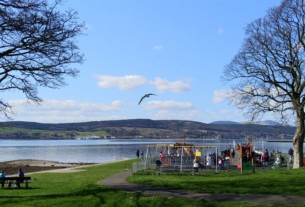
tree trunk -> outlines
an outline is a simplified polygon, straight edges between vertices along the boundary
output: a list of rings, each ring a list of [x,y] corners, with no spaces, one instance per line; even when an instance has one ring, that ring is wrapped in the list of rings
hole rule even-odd
[[[294,157],[293,162],[293,168],[296,169],[301,167],[304,166],[303,157],[303,145],[305,132],[304,123],[304,110],[302,109],[303,110],[299,110],[299,115],[297,116],[296,131],[293,138]]]

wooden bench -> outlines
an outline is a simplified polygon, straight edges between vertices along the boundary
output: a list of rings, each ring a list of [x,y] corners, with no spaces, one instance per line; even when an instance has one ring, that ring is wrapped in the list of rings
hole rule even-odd
[[[17,176],[13,177],[10,177],[0,178],[0,184],[3,184],[3,187],[5,183],[7,183],[9,188],[11,184],[15,184],[14,185],[17,183],[22,184],[20,183],[25,183],[25,187],[28,188],[29,182],[30,184],[31,177],[25,177],[21,178]]]

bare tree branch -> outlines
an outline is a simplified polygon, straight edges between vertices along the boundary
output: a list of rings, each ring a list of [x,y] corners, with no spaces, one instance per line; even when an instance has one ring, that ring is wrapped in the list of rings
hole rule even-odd
[[[253,120],[267,112],[277,113],[281,116],[282,120],[287,121],[287,112],[295,116],[297,121],[297,129],[293,140],[295,151],[294,167],[297,168],[303,165],[303,144],[305,133],[304,123],[305,121],[304,109],[305,105],[305,74],[305,11],[304,0],[283,0],[279,6],[269,10],[267,15],[249,24],[246,29],[246,37],[241,49],[237,54],[229,65],[227,65],[224,71],[224,80],[232,83],[232,88],[234,92],[231,98],[231,102],[237,105],[247,113]]]
[[[0,90],[4,91],[11,90],[16,90],[21,92],[30,100],[36,102],[41,102],[42,100],[38,95],[38,87],[43,87],[58,88],[66,84],[64,80],[66,76],[76,77],[79,71],[73,66],[83,62],[83,55],[79,53],[79,49],[76,44],[76,38],[81,35],[84,28],[84,24],[78,22],[77,12],[70,10],[63,12],[58,10],[59,5],[63,2],[60,0],[55,0],[53,4],[49,4],[48,0],[0,0]],[[7,108],[12,108],[9,104],[4,101],[0,101],[0,111],[9,116]]]

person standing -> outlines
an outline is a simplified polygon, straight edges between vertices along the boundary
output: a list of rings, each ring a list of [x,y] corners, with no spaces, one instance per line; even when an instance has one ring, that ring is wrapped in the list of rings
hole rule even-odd
[[[3,188],[5,183],[5,176],[6,178],[5,170],[2,170],[0,174],[0,180],[2,189]]]
[[[165,155],[161,150],[159,155],[160,159],[160,160],[162,164],[165,164],[165,157],[166,159]]]
[[[140,150],[138,149],[137,148],[136,155],[138,159],[140,155]]]
[[[212,160],[210,153],[208,156],[207,154],[206,160],[206,164],[207,168],[211,169],[209,168],[211,168]]]
[[[293,150],[291,147],[288,151],[289,156],[289,160],[288,162],[290,165],[293,161]]]
[[[268,164],[269,160],[269,153],[267,149],[266,149],[264,154],[264,158],[265,162],[267,162]]]
[[[193,161],[193,167],[195,172],[198,172],[199,168],[199,161],[197,157],[195,156],[194,160]]]

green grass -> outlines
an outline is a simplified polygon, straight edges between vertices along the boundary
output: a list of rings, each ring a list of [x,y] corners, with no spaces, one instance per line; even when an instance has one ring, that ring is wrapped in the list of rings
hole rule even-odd
[[[114,207],[175,207],[218,206],[222,207],[245,206],[266,206],[253,203],[239,202],[210,203],[203,200],[172,199],[161,196],[156,196],[150,197],[135,193],[113,190],[99,184],[100,180],[119,172],[130,166],[133,160],[119,162],[85,168],[84,171],[71,173],[44,173],[31,175],[33,180],[30,185],[30,189],[0,189],[0,207],[12,206],[17,207],[77,207],[97,207],[101,206]],[[183,189],[190,189],[198,191],[203,191],[199,189],[207,188],[211,190],[206,192],[227,192],[233,187],[235,192],[247,192],[242,184],[251,181],[251,185],[257,187],[261,179],[268,178],[275,175],[279,176],[288,177],[284,182],[286,190],[289,194],[297,187],[297,191],[299,195],[304,195],[304,174],[304,169],[297,171],[293,170],[287,171],[266,172],[265,174],[231,175],[227,173],[214,175],[214,174],[200,176],[184,175],[163,175],[159,176],[151,175],[139,175],[131,176],[130,180],[141,182],[173,187]],[[297,178],[301,178],[290,184],[290,181]],[[272,179],[267,183],[274,185]],[[301,182],[296,186],[292,186],[298,183],[297,182]],[[280,206],[278,204],[269,206]],[[292,206],[287,204],[282,206]],[[240,184],[235,183],[240,181]],[[233,186],[226,186],[234,184]]]
[[[147,185],[168,187],[170,188],[187,190],[206,193],[222,193],[245,194],[258,194],[281,195],[292,195],[305,196],[305,168],[294,170],[280,169],[270,170],[258,170],[255,174],[249,173],[241,174],[239,171],[214,173],[203,173],[198,175],[192,176],[191,173],[187,174],[177,174],[173,175],[169,174],[164,174],[158,175],[151,173],[139,173],[127,179],[132,182]]]
[[[20,207],[71,207],[91,207],[106,206],[113,207],[117,206],[121,207],[146,206],[148,207],[153,206],[201,206],[205,201],[192,201],[180,199],[171,199],[163,197],[147,197],[134,193],[113,190],[100,185],[98,182],[106,177],[121,171],[130,166],[132,161],[122,161],[124,162],[113,163],[85,168],[85,170],[81,172],[67,173],[44,173],[31,175],[32,181],[30,184],[30,189],[0,189],[0,206],[3,207],[9,206]]]
[[[102,130],[95,131],[89,132],[91,131],[85,132],[73,131],[47,130],[29,129],[13,127],[0,127],[0,132],[3,138],[4,137],[15,137],[13,138],[29,137],[39,139],[46,139],[55,138],[68,139],[81,137],[94,136],[98,136],[103,137],[109,135],[108,133]]]

